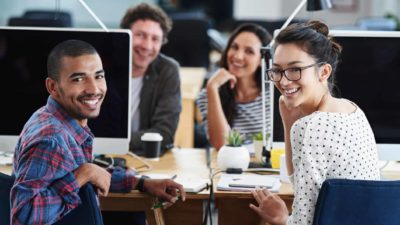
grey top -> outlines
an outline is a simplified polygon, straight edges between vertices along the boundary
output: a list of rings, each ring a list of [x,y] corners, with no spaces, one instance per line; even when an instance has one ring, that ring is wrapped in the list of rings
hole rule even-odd
[[[268,133],[270,129],[271,122],[270,113],[270,108],[269,91],[267,88],[265,95],[266,110],[262,108],[262,98],[261,93],[252,101],[244,103],[237,103],[235,109],[237,113],[236,119],[235,117],[231,128],[237,130],[244,136],[246,140],[252,140],[252,135],[253,135],[262,131],[262,111],[265,110],[266,112],[266,132]],[[203,88],[200,93],[196,101],[197,106],[201,112],[202,118],[202,122],[205,128],[208,136],[208,103],[207,92],[206,88]]]
[[[143,85],[140,96],[141,100],[139,105],[140,113],[140,126],[139,131],[131,133],[131,138],[130,147],[131,151],[136,152],[142,151],[142,149],[140,137],[146,132],[158,132],[163,136],[162,149],[164,150],[173,145],[174,137],[176,131],[181,110],[181,97],[180,84],[179,65],[175,60],[160,53],[158,57],[150,64],[145,74],[143,81]]]

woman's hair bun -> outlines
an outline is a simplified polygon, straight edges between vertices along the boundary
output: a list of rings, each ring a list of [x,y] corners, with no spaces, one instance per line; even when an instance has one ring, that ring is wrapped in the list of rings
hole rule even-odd
[[[313,29],[319,33],[323,34],[324,36],[328,36],[329,32],[329,29],[327,25],[321,22],[316,20],[313,20],[309,22],[308,21],[309,27]]]

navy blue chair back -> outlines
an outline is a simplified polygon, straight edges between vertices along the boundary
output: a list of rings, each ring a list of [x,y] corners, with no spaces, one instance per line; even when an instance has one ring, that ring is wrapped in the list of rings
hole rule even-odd
[[[103,225],[103,221],[100,208],[99,209],[98,199],[96,195],[96,190],[91,184],[87,184],[80,188],[79,194],[82,204],[73,210],[68,214],[61,220],[54,224],[57,225]]]
[[[323,184],[319,194],[315,210],[313,225],[360,225],[364,224],[373,225],[400,225],[400,218],[398,214],[400,211],[400,181],[378,181],[358,180],[336,179],[328,179]]]
[[[96,195],[96,191],[91,184],[87,184],[80,188],[79,194],[82,204],[80,205],[65,216],[62,220],[58,221],[55,225],[103,225],[103,221],[98,203],[98,200]],[[14,181],[14,177],[1,173],[0,174],[0,224],[10,224],[10,191],[13,185]]]
[[[9,225],[10,223],[10,192],[14,182],[14,177],[1,173],[0,174],[0,224],[2,225],[4,224]]]
[[[73,27],[72,17],[69,12],[58,11],[36,10],[28,10],[20,17],[13,17],[8,20],[8,26],[23,26],[44,27]]]

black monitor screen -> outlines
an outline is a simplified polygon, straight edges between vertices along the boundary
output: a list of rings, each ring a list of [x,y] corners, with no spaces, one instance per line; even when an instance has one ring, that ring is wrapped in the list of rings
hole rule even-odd
[[[341,44],[343,49],[336,76],[336,88],[333,90],[336,96],[348,99],[356,103],[365,113],[372,127],[377,143],[384,143],[391,144],[400,143],[400,91],[399,87],[400,81],[400,32],[338,32],[338,34],[333,33],[337,42]],[[280,93],[275,89],[274,141],[283,141],[283,131],[280,119],[277,101]]]
[[[101,57],[106,76],[108,90],[98,119],[89,120],[89,126],[96,137],[105,137],[128,138],[128,108],[129,103],[127,99],[129,95],[129,58],[130,34],[125,31],[102,32],[97,30],[84,30],[62,29],[51,30],[31,29],[15,29],[1,28],[0,33],[0,72],[1,76],[0,87],[0,101],[2,106],[0,112],[0,135],[19,135],[24,125],[34,111],[46,104],[48,96],[45,86],[45,80],[47,76],[46,62],[48,54],[55,45],[67,39],[80,39],[93,45]]]

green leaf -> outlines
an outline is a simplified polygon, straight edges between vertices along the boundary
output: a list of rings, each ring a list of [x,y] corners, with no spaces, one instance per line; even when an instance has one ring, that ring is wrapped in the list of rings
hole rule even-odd
[[[233,147],[237,147],[242,146],[243,141],[243,137],[236,129],[232,129],[228,134],[227,138],[226,136],[227,144],[227,145]]]
[[[263,134],[264,133],[260,132],[253,135],[253,140],[255,140],[262,141],[263,139]],[[267,141],[270,137],[270,133],[266,133],[266,139]]]

